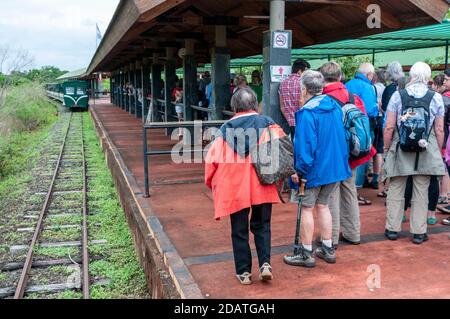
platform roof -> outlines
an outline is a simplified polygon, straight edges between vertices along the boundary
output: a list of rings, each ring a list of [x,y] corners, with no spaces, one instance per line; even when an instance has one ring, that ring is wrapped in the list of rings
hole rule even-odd
[[[227,25],[228,47],[233,58],[243,58],[261,53],[263,32],[269,28],[270,1],[252,0],[223,0],[219,1],[203,0],[121,0],[102,41],[93,58],[88,70],[88,74],[100,71],[113,71],[118,68],[146,57],[151,57],[153,53],[165,53],[164,48],[169,46],[182,47],[185,39],[197,39],[196,54],[199,63],[210,63],[209,49],[214,46],[215,34],[215,25]],[[294,0],[286,2],[286,29],[293,30],[293,47],[300,48],[337,41],[432,24],[442,21],[449,8],[447,0],[399,0],[395,1],[381,0],[343,0],[339,1],[327,0]],[[366,25],[368,15],[366,11],[369,4],[380,4],[382,24],[381,28],[369,29]]]
[[[87,73],[87,68],[83,68],[81,69],[69,72],[56,79],[59,80],[66,80],[79,79],[83,78],[87,76],[86,71]]]
[[[325,44],[314,45],[292,50],[292,55],[293,59],[301,57],[308,60],[321,59],[326,59],[329,57],[336,57],[362,55],[395,51],[416,49],[446,46],[450,41],[450,21],[445,21],[441,24],[436,24],[427,26],[369,36],[356,39],[339,41]],[[263,60],[262,55],[253,56],[251,57],[231,60],[232,67],[261,65]]]

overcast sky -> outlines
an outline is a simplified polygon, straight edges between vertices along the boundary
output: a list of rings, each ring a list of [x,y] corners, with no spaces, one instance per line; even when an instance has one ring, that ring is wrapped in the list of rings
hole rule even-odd
[[[96,24],[97,22],[103,35],[106,30],[117,6],[119,0],[78,0],[74,1],[64,0],[16,0],[12,1],[0,0],[0,46],[8,46],[12,49],[20,49],[27,50],[35,59],[34,67],[40,68],[45,65],[53,65],[65,70],[73,71],[88,66],[95,51],[96,35]]]

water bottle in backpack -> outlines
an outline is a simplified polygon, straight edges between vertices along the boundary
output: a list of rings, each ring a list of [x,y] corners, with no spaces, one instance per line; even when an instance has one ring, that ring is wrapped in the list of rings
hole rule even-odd
[[[345,104],[330,95],[342,108],[343,114],[343,120],[346,138],[348,144],[350,157],[351,160],[357,160],[365,157],[371,153],[372,143],[370,127],[370,122],[368,116],[361,111],[355,104],[354,97],[351,93],[350,98],[349,102]]]
[[[400,90],[400,94],[402,102],[401,123],[398,128],[400,141],[399,144],[400,149],[405,152],[422,152],[426,149],[431,131],[430,118],[430,105],[435,93],[429,90],[425,96],[421,98],[415,98],[409,95],[406,90]]]

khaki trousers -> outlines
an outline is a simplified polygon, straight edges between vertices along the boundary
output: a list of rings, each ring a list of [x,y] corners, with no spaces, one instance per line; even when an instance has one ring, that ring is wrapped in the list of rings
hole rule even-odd
[[[413,178],[413,191],[411,203],[410,230],[411,234],[425,234],[427,230],[428,194],[428,190],[430,182],[430,176],[420,175],[415,175]],[[390,178],[390,182],[387,199],[387,214],[386,229],[392,231],[401,232],[402,220],[404,214],[405,192],[407,177],[394,177]]]
[[[359,242],[360,240],[360,213],[355,182],[356,174],[356,168],[352,172],[352,177],[340,183],[337,189],[330,198],[329,206],[332,217],[332,234],[333,244],[337,245],[339,242],[339,234],[341,229],[344,237],[350,241]]]

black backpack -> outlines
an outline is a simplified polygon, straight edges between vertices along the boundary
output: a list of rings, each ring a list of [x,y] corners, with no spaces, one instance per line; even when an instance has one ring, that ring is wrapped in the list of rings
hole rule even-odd
[[[424,140],[428,142],[432,127],[430,120],[430,104],[434,97],[435,92],[429,90],[423,98],[415,98],[409,95],[406,90],[401,90],[400,93],[402,105],[402,109],[401,113],[402,119],[400,126],[398,128],[400,140],[399,145],[400,149],[405,152],[413,152],[417,153],[425,151],[427,147],[422,147],[419,142],[420,140]]]

